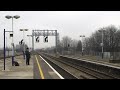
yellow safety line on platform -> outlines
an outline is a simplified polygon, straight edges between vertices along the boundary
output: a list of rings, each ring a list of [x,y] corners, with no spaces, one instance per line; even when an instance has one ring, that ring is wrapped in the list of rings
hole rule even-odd
[[[35,55],[37,63],[40,73],[42,79],[44,79],[44,76],[40,65],[36,56],[37,55]]]

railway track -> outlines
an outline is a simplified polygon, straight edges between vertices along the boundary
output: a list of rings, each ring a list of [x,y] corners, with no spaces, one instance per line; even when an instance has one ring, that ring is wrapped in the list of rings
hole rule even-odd
[[[81,72],[79,72],[79,70],[78,69],[76,70],[77,69],[70,65],[70,64],[67,64],[67,63],[60,61],[56,58],[55,57],[53,58],[54,57],[46,56],[46,55],[40,54],[46,60],[51,64],[51,62],[53,63],[69,74],[69,75],[63,75],[66,79],[88,79],[89,78],[83,75],[79,75],[79,73],[81,73]],[[71,76],[72,75],[73,78],[69,78],[69,75]],[[59,65],[61,63],[65,65]],[[68,69],[66,69],[66,67],[69,68],[69,70]],[[78,74],[77,75],[75,74],[77,72]],[[94,77],[91,77],[92,80]],[[57,70],[59,72],[60,69],[59,70]],[[71,73],[71,72],[73,72]],[[54,67],[54,66],[53,66]],[[70,71],[69,71],[70,70]],[[71,70],[72,70],[72,71]]]
[[[39,55],[42,56],[49,64],[55,68],[55,70],[59,71],[60,74],[66,79],[79,79],[71,73],[67,71],[67,70],[62,67],[60,66],[62,65],[60,65],[53,60],[52,61],[50,57],[46,57],[45,55],[41,54]]]
[[[89,77],[91,77],[95,79],[119,79],[119,78],[113,75],[111,75],[101,72],[100,71],[91,69],[87,67],[85,67],[82,65],[81,65],[78,63],[73,62],[73,61],[61,59],[62,58],[57,58],[53,56],[46,54],[42,54],[44,53],[40,54],[45,58],[48,57],[52,59],[62,63],[75,69],[80,71],[81,72],[82,72],[88,75],[89,76],[85,76],[81,75],[79,77],[78,76],[75,77],[78,77],[78,78],[81,77],[81,78],[85,79],[89,79]]]

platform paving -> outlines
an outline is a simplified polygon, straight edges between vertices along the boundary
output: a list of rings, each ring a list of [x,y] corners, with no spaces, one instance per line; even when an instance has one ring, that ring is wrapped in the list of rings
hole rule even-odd
[[[30,65],[26,65],[26,61],[24,60],[22,54],[21,56],[17,56],[15,57],[15,61],[17,61],[18,62],[20,66],[12,66],[12,62],[11,58],[6,58],[5,71],[4,69],[4,65],[3,60],[4,59],[0,60],[0,79],[33,79],[33,63],[32,56],[30,60]]]

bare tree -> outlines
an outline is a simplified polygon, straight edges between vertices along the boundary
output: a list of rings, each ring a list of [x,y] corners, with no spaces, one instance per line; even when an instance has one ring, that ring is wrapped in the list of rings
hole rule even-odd
[[[71,49],[72,54],[75,54],[77,49],[78,41],[74,39],[74,40],[71,41],[71,44],[69,48]]]
[[[77,44],[76,51],[82,52],[82,44],[80,40],[79,40]]]
[[[103,30],[103,44],[104,52],[111,52],[113,56],[113,52],[117,52],[120,51],[119,47],[120,49],[120,30],[113,25],[111,25],[106,27],[101,28],[90,36],[90,37],[85,39],[84,42],[84,47],[87,52],[92,52],[90,51],[95,52],[102,52],[101,46],[102,40],[102,33],[98,31]]]
[[[72,39],[70,38],[71,37],[65,36],[63,37],[61,42],[64,50],[68,50],[69,47],[71,43]]]

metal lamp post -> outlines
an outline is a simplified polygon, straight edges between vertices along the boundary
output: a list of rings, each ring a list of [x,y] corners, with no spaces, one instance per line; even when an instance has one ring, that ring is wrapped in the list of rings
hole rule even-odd
[[[5,69],[5,61],[6,55],[5,42],[5,33],[8,32],[14,32],[12,31],[5,31],[5,28],[4,30],[4,71]],[[13,66],[13,61],[12,64]]]
[[[32,37],[32,35],[27,35],[29,38],[29,48],[30,46],[30,37]]]
[[[85,37],[85,35],[80,35],[81,38],[82,36],[82,57],[83,55],[83,37]]]
[[[24,60],[25,58],[25,38],[24,31],[28,31],[28,29],[20,29],[20,31],[23,31],[23,39],[24,43],[23,45],[24,51],[23,49],[24,53]]]
[[[102,44],[101,42],[102,50],[102,58],[103,60],[104,52],[103,45],[104,47],[103,40],[103,33],[104,29],[102,29],[97,31],[102,32]]]
[[[6,16],[5,17],[5,18],[10,19],[12,19],[12,33],[13,31],[13,18],[17,19],[21,17],[17,15],[13,16],[10,16],[8,15]],[[13,67],[14,55],[14,41],[12,36],[12,48],[13,46],[12,51],[12,65]]]

